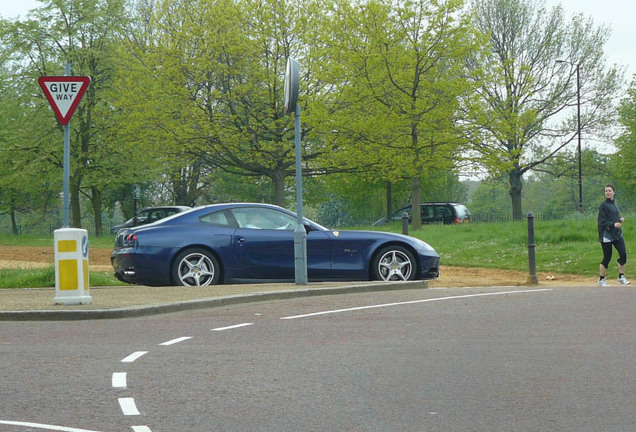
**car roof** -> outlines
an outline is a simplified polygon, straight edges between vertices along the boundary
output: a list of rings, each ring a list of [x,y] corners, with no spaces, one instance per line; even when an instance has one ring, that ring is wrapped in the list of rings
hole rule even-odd
[[[170,209],[172,209],[188,210],[192,208],[191,207],[187,206],[174,205],[176,206],[156,206],[143,208],[143,209],[139,211],[153,210]]]
[[[176,220],[183,221],[187,223],[191,223],[198,219],[201,216],[211,211],[221,211],[226,209],[251,207],[268,208],[281,211],[290,215],[294,215],[294,213],[289,210],[279,206],[271,204],[263,203],[235,202],[233,203],[221,203],[198,206],[176,214],[172,215],[160,220],[147,225],[140,226],[139,229],[151,228],[155,226],[169,224]],[[327,231],[329,229],[315,222],[303,217],[303,219],[314,226]]]

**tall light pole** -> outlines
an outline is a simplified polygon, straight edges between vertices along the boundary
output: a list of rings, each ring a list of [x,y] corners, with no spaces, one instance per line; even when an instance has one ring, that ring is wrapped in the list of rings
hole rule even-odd
[[[581,147],[581,109],[580,88],[581,90],[580,81],[580,63],[575,64],[564,60],[557,60],[556,63],[567,63],[576,67],[577,91],[577,127],[578,149],[578,179],[579,201],[578,205],[580,213],[583,213],[583,206],[582,183],[582,170]]]

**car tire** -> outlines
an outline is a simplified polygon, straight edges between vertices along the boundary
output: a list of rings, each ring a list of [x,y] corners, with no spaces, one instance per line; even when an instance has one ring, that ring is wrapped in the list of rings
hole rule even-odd
[[[214,255],[207,250],[202,248],[189,248],[179,253],[173,262],[171,272],[172,281],[174,285],[187,286],[204,286],[215,285],[219,282],[221,269],[218,261]]]
[[[372,264],[372,277],[374,280],[397,281],[414,280],[417,272],[417,263],[412,253],[407,248],[396,245],[392,245],[383,248],[376,254]]]

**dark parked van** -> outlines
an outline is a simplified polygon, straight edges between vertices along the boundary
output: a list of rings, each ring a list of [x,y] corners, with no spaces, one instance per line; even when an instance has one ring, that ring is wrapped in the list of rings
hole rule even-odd
[[[421,204],[421,212],[422,224],[440,223],[447,224],[459,224],[472,221],[470,212],[466,206],[458,203],[440,202],[428,202]],[[394,212],[391,217],[392,221],[400,221],[404,212],[408,213],[410,222],[412,218],[412,206],[409,205]],[[371,225],[383,225],[387,223],[386,216],[376,221]]]

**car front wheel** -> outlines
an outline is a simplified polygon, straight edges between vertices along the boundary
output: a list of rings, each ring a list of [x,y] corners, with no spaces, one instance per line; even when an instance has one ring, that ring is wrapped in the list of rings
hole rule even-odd
[[[416,269],[416,263],[413,254],[407,249],[401,246],[389,246],[382,249],[376,256],[373,263],[373,276],[375,280],[394,281],[403,281],[415,279]]]
[[[220,267],[217,259],[207,250],[200,248],[192,248],[184,251],[177,255],[173,263],[171,272],[173,284],[187,286],[203,286],[214,285],[218,283],[220,276]]]

